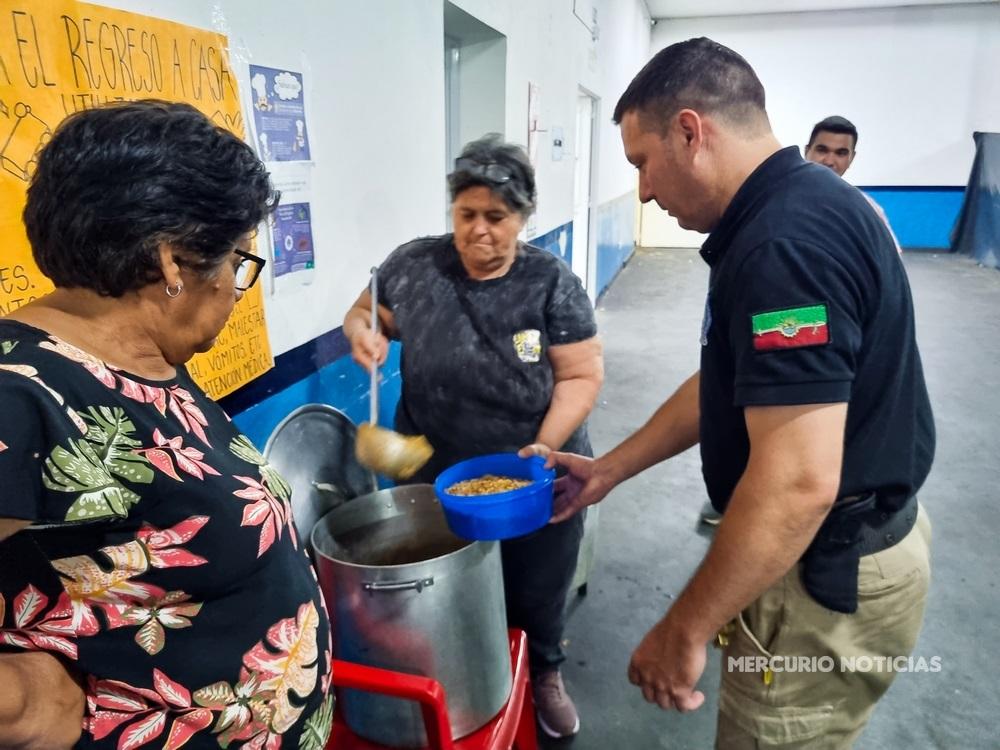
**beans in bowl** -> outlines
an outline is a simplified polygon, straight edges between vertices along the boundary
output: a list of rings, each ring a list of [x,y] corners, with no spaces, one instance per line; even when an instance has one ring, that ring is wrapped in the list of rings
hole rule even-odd
[[[485,475],[481,477],[460,481],[450,486],[445,490],[449,494],[459,496],[473,496],[495,494],[522,488],[532,484],[532,480],[511,477],[491,475]]]

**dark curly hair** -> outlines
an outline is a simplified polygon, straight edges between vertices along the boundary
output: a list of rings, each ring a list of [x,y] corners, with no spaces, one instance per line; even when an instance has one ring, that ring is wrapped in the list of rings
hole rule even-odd
[[[527,219],[536,208],[536,191],[534,170],[524,149],[517,145],[505,142],[500,134],[490,133],[465,145],[456,162],[456,168],[447,178],[452,203],[461,192],[471,187],[485,186],[502,198],[507,205]]]
[[[247,144],[188,104],[146,100],[112,104],[76,113],[64,119],[41,152],[27,194],[23,218],[37,267],[60,288],[88,288],[104,296],[117,297],[162,279],[157,250],[163,241],[178,246],[190,264],[207,274],[214,273],[242,236],[251,231],[275,208],[279,197],[263,164]]]

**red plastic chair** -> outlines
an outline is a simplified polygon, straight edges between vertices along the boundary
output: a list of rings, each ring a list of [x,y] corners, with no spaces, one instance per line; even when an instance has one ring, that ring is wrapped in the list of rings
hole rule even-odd
[[[529,675],[526,637],[523,631],[511,629],[509,635],[513,681],[510,697],[497,716],[477,731],[458,740],[453,739],[446,709],[445,691],[441,684],[434,679],[333,660],[333,684],[338,687],[362,690],[402,698],[419,702],[429,743],[425,750],[538,750],[534,718],[534,707]],[[358,737],[349,729],[337,710],[327,750],[389,750],[384,746]]]

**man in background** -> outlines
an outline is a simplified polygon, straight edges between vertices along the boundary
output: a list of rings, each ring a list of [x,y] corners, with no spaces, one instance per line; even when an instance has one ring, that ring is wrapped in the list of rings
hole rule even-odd
[[[842,177],[855,159],[858,134],[855,125],[844,117],[834,115],[826,118],[815,125],[803,155],[807,160],[827,166]],[[862,191],[863,194],[885,225],[889,232],[898,252],[902,250],[884,211],[872,198]]]

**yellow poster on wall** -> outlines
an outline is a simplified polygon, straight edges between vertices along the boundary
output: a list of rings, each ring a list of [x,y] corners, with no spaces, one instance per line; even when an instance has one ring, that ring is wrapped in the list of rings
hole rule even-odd
[[[35,266],[20,217],[37,154],[64,116],[111,101],[157,98],[191,103],[220,125],[244,138],[244,125],[236,78],[228,57],[226,36],[158,19],[69,0],[0,0],[0,261],[0,316],[52,290],[52,284]],[[188,365],[193,376],[212,398],[223,396],[274,366],[266,330],[260,284],[245,294],[211,352],[196,356]]]

